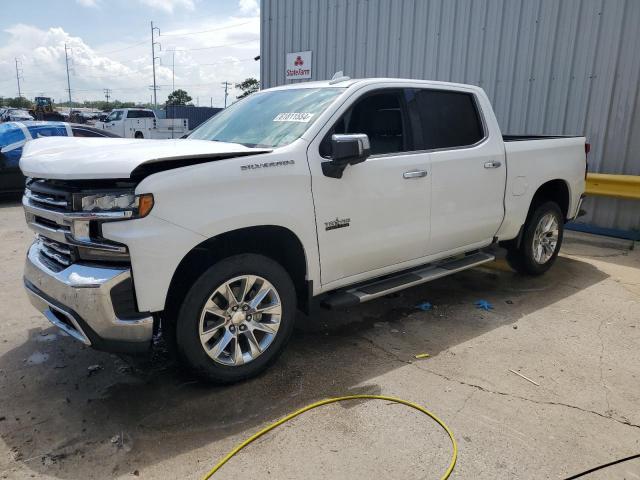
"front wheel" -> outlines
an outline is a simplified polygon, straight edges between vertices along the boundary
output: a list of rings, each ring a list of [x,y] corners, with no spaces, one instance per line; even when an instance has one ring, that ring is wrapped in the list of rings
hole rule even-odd
[[[227,258],[210,267],[191,287],[180,309],[176,326],[176,340],[180,357],[203,378],[218,383],[231,383],[246,379],[258,374],[274,362],[283,350],[293,330],[296,308],[296,293],[288,273],[276,262],[264,256],[252,254],[243,254]]]
[[[506,258],[510,266],[519,273],[531,275],[541,275],[551,267],[557,258],[562,242],[564,225],[562,212],[556,203],[550,201],[539,205],[528,218],[519,247],[508,248]]]

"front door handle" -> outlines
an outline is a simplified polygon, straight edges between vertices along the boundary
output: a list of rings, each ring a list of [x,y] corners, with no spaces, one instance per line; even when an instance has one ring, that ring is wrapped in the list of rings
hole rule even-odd
[[[489,162],[485,162],[483,167],[488,169],[491,168],[497,168],[501,166],[501,162],[497,161],[491,161]]]
[[[427,176],[427,171],[425,170],[412,170],[414,171],[409,171],[404,173],[403,176],[404,179],[419,178]]]

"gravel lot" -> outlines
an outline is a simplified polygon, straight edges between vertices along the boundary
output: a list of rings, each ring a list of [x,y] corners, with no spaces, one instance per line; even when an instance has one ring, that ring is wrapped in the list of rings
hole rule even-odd
[[[421,403],[450,425],[459,443],[459,459],[452,479],[562,478],[595,465],[640,452],[640,252],[627,242],[570,233],[556,266],[542,278],[524,278],[513,273],[500,261],[347,310],[302,316],[288,350],[273,368],[257,379],[225,388],[202,385],[174,366],[160,349],[148,358],[122,358],[88,349],[57,331],[28,304],[21,279],[24,254],[32,236],[24,224],[22,210],[15,201],[0,202],[0,303],[2,310],[0,342],[0,477],[75,479],[102,478],[199,478],[235,444],[287,413],[324,397],[362,393],[390,395]],[[403,406],[375,401],[325,406],[296,419],[240,452],[214,479],[438,478],[449,462],[450,448],[446,434],[434,423]],[[640,478],[640,460],[635,460],[585,478]],[[494,309],[486,313],[473,306],[481,298],[493,303]],[[425,300],[435,307],[425,313],[414,306]],[[508,371],[516,370],[539,383],[539,387]],[[415,360],[418,353],[430,353],[430,358]]]

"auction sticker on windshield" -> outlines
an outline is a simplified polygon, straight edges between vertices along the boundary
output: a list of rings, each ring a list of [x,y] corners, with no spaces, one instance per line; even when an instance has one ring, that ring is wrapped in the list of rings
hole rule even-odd
[[[275,122],[300,122],[305,123],[309,122],[314,114],[306,112],[290,112],[288,113],[280,113],[272,120]]]

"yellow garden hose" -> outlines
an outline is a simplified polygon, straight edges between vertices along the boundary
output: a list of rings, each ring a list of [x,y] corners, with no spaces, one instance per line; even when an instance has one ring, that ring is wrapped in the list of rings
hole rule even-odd
[[[449,478],[455,466],[457,458],[457,445],[452,432],[447,425],[434,414],[420,405],[401,399],[392,397],[377,395],[353,395],[341,397],[330,398],[313,403],[302,408],[273,423],[250,437],[238,445],[216,464],[203,478],[203,480],[208,480],[224,465],[235,455],[248,445],[265,434],[292,419],[308,411],[324,405],[343,401],[364,399],[383,400],[401,404],[417,410],[427,415],[440,425],[447,433],[451,441],[453,451],[450,463],[440,480],[445,480]]]

